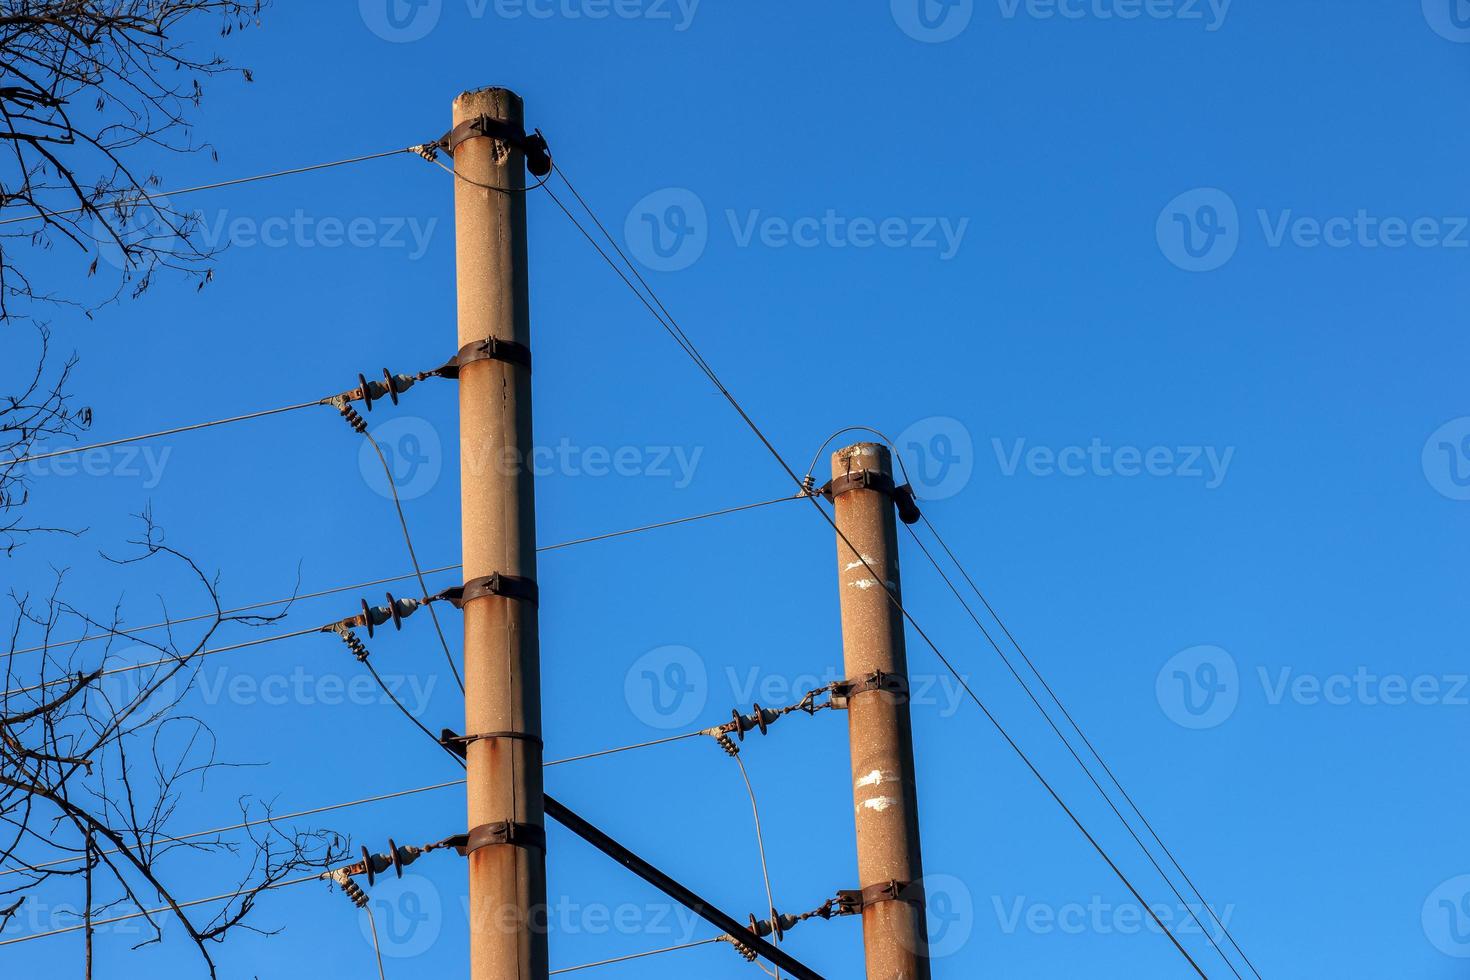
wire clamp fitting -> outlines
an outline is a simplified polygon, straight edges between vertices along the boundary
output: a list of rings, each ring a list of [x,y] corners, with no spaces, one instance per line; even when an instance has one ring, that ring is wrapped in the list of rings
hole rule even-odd
[[[467,759],[468,745],[476,741],[491,740],[517,740],[535,744],[539,747],[544,746],[543,739],[529,733],[510,731],[489,732],[466,735],[460,735],[451,729],[445,728],[440,733],[440,744],[463,759]]]
[[[539,129],[528,135],[523,126],[518,126],[483,114],[458,124],[434,144],[452,157],[461,143],[470,139],[487,137],[522,150],[528,171],[538,178],[548,176],[552,168],[552,161],[547,142]]]
[[[447,601],[460,610],[471,601],[488,596],[494,596],[537,604],[539,600],[539,591],[535,581],[524,577],[505,575],[498,573],[470,580],[463,585],[447,589],[432,598]]]
[[[831,686],[831,704],[838,710],[848,710],[850,700],[857,695],[871,691],[881,691],[891,696],[895,704],[907,703],[910,696],[910,690],[907,678],[903,675],[893,674],[878,670],[860,679],[839,682]]]
[[[896,485],[892,477],[882,471],[858,469],[833,479],[823,486],[819,492],[832,502],[844,494],[858,490],[873,490],[889,496],[897,507],[899,519],[908,526],[917,523],[922,517],[912,486],[908,484]]]
[[[501,821],[479,825],[465,834],[457,835],[439,843],[436,847],[449,846],[465,857],[484,847],[508,845],[527,850],[539,851],[544,855],[546,848],[546,837],[544,828],[537,825],[512,821]]]
[[[531,352],[526,345],[490,336],[484,340],[472,342],[463,347],[445,365],[426,374],[452,380],[458,379],[462,368],[468,364],[482,360],[495,360],[524,367],[528,372],[532,367]]]
[[[925,896],[922,882],[905,882],[891,880],[871,885],[859,890],[840,890],[835,900],[838,915],[853,915],[860,914],[869,907],[888,902],[901,902],[921,907],[925,906]]]
[[[361,849],[361,861],[332,870],[327,876],[340,886],[350,901],[359,908],[365,908],[369,902],[364,890],[352,879],[357,876],[366,876],[369,888],[375,884],[377,874],[392,869],[398,878],[402,877],[404,867],[411,864],[430,849],[408,846],[400,846],[390,837],[389,842],[389,853],[372,855],[364,845]]]

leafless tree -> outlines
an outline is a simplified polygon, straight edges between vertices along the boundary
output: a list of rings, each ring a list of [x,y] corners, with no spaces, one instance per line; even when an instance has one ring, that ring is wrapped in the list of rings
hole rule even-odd
[[[99,303],[79,298],[63,256],[51,255],[56,244],[66,245],[90,274],[105,272],[113,280],[100,302],[145,292],[161,270],[175,270],[202,286],[209,279],[211,251],[198,243],[199,222],[156,195],[162,185],[154,164],[169,154],[210,150],[195,140],[190,113],[201,104],[206,79],[229,72],[249,73],[217,55],[198,52],[200,38],[212,32],[228,34],[255,21],[264,0],[0,0],[0,218],[0,322],[35,314],[39,304],[66,304],[90,313]],[[102,268],[99,257],[117,268]]]
[[[167,562],[181,568],[213,608],[184,639],[173,631],[133,631],[123,626],[117,614],[100,620],[63,600],[63,577],[41,598],[11,593],[15,614],[0,697],[0,925],[25,912],[27,901],[45,902],[72,880],[85,895],[75,922],[86,930],[86,976],[90,977],[92,921],[109,915],[161,908],[140,918],[146,925],[141,945],[161,941],[166,923],[178,923],[198,950],[211,977],[216,973],[211,947],[236,930],[262,931],[251,916],[260,894],[290,878],[317,874],[345,857],[345,842],[329,832],[284,830],[269,820],[269,810],[241,801],[241,823],[254,823],[244,840],[226,834],[182,839],[173,819],[184,796],[206,790],[211,776],[230,764],[220,759],[207,721],[184,710],[209,641],[227,624],[260,626],[277,617],[226,615],[221,608],[216,584],[195,562],[163,543],[157,526],[146,516],[138,554],[120,563]],[[169,882],[187,865],[198,865],[202,855],[220,855],[234,870],[233,897],[212,907],[188,907]],[[129,648],[123,663],[113,655],[120,644]]]

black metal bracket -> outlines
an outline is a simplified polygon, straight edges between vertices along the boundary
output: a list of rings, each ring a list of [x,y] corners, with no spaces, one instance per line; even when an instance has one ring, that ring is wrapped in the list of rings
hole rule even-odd
[[[910,696],[910,687],[907,679],[904,675],[892,674],[880,670],[859,679],[842,681],[832,686],[831,696],[832,704],[839,710],[847,710],[850,699],[857,695],[870,691],[882,691],[892,695],[896,703],[906,703]]]
[[[476,361],[490,359],[518,365],[531,370],[531,353],[528,347],[517,342],[491,337],[481,341],[471,342],[460,349],[458,353],[445,364],[431,373],[437,377],[449,379],[459,379],[461,368]]]
[[[439,741],[446,748],[460,757],[467,760],[467,746],[476,741],[498,739],[526,741],[540,746],[544,744],[542,739],[529,733],[508,731],[490,732],[467,735],[460,735],[451,729],[446,728],[441,730]]]
[[[470,139],[488,137],[523,150],[528,171],[536,177],[545,177],[551,172],[552,162],[547,143],[539,129],[528,135],[523,128],[486,115],[481,115],[458,124],[438,141],[438,146],[452,156],[460,144]]]
[[[511,821],[500,821],[480,825],[472,829],[466,834],[454,836],[445,840],[442,845],[454,847],[461,856],[467,856],[475,851],[488,846],[510,845],[524,849],[540,851],[544,855],[546,848],[546,837],[544,828],[536,825]]]
[[[864,909],[886,902],[898,901],[921,907],[925,905],[925,896],[922,882],[904,882],[893,880],[868,886],[860,890],[842,890],[838,892],[837,899],[839,914],[848,915],[861,914]]]
[[[892,477],[878,470],[858,469],[833,479],[823,486],[819,492],[833,503],[840,495],[857,490],[873,490],[889,496],[897,507],[899,519],[908,525],[916,524],[922,517],[912,486],[908,484],[896,485]]]
[[[539,592],[536,582],[529,578],[506,575],[496,572],[491,575],[471,580],[462,586],[454,587],[442,591],[436,598],[446,600],[460,610],[473,600],[487,596],[495,596],[538,604]]]

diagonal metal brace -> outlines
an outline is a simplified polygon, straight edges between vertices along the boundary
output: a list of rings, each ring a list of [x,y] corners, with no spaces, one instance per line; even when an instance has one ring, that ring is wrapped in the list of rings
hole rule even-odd
[[[641,878],[781,969],[788,971],[797,980],[825,980],[822,976],[765,939],[750,932],[749,928],[715,907],[626,848],[547,794],[544,798],[545,814],[628,869]]]

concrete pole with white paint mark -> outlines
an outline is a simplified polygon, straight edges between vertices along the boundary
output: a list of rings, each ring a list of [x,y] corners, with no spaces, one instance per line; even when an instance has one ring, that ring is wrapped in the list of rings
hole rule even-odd
[[[833,486],[837,526],[841,612],[846,678],[853,691],[847,698],[860,887],[864,890],[863,926],[868,980],[930,980],[906,651],[902,617],[883,585],[900,597],[896,510],[892,495],[892,460],[886,446],[860,442],[832,455]]]

